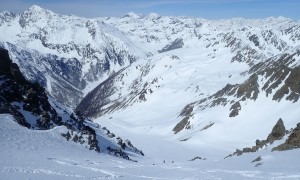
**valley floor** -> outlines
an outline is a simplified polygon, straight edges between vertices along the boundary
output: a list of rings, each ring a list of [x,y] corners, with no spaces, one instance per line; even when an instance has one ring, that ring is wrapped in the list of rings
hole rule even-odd
[[[299,154],[300,150],[272,153],[267,149],[255,153],[227,159],[210,157],[206,160],[202,160],[188,161],[199,152],[204,152],[190,146],[179,146],[176,142],[168,140],[158,136],[148,135],[146,131],[140,134],[136,132],[127,132],[126,136],[130,137],[136,145],[144,151],[146,155],[145,157],[131,157],[139,162],[128,161],[105,154],[100,154],[93,151],[88,151],[83,147],[73,142],[69,142],[62,138],[60,134],[64,127],[58,127],[47,131],[29,130],[15,123],[10,115],[1,114],[0,117],[0,175],[1,179],[77,179],[231,179],[300,179]],[[250,163],[258,156],[262,156],[261,165],[255,168],[256,163]],[[115,131],[117,127],[108,127]]]

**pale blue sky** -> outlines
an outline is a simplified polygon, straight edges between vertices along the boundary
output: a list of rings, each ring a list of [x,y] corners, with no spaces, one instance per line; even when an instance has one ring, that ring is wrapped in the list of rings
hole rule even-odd
[[[0,12],[5,10],[18,13],[22,12],[34,4],[61,14],[73,14],[79,16],[86,17],[115,16],[119,17],[129,12],[133,12],[147,15],[152,12],[162,15],[182,16],[201,17],[209,19],[220,19],[236,17],[251,18],[264,18],[272,16],[282,16],[297,20],[300,20],[300,0],[0,0]]]

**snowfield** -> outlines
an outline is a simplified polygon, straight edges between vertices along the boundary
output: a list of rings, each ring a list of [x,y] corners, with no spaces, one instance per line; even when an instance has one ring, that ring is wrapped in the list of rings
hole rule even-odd
[[[63,119],[70,119],[70,115],[75,112],[92,120],[83,122],[96,131],[100,152],[91,151],[81,144],[66,140],[60,133],[70,132],[62,125],[49,130],[29,130],[17,124],[10,114],[0,114],[0,179],[129,179],[177,179],[224,180],[259,179],[300,179],[300,148],[286,151],[272,151],[272,149],[285,142],[292,131],[300,121],[300,23],[283,17],[260,19],[248,19],[208,20],[201,18],[162,16],[153,13],[147,16],[130,13],[122,17],[105,17],[89,19],[68,15],[59,15],[35,5],[20,14],[5,12],[0,13],[0,47],[8,50],[11,59],[19,66],[21,71],[27,79],[39,83],[47,91],[50,103]],[[257,139],[265,140],[281,117],[285,127],[283,138],[250,153],[224,158],[240,149],[254,146]],[[124,149],[133,161],[127,160],[110,155],[107,147],[120,148],[118,138],[114,133],[131,142],[146,156],[139,155],[131,148]],[[34,126],[39,116],[31,116],[22,108],[24,104],[16,102],[10,103]]]
[[[129,136],[136,136],[147,142],[148,147],[142,147],[145,151],[146,156],[142,158],[133,158],[139,161],[134,162],[87,150],[83,147],[73,142],[66,141],[59,133],[65,128],[59,127],[46,131],[30,130],[20,126],[14,121],[12,115],[2,114],[0,116],[0,148],[0,173],[1,179],[47,179],[51,180],[56,179],[155,179],[204,179],[231,179],[300,179],[300,167],[298,166],[300,150],[271,153],[269,148],[261,150],[256,153],[248,154],[242,156],[225,159],[219,158],[218,159],[210,158],[203,160],[188,161],[193,158],[189,152],[196,154],[201,151],[192,146],[184,148],[161,137],[146,136],[147,132],[136,132],[131,134],[127,132]],[[256,163],[250,163],[260,155],[262,166],[255,167]]]

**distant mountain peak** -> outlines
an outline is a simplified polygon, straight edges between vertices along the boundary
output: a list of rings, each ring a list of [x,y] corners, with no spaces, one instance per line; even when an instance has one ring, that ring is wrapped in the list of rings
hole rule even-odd
[[[142,16],[133,12],[130,12],[126,14],[122,17],[124,18],[124,17],[137,18],[135,19],[140,18],[142,17]]]
[[[27,10],[32,11],[43,11],[46,10],[41,7],[37,5],[34,5],[32,6]]]
[[[283,16],[273,17],[274,16],[266,18],[266,20],[271,21],[293,21],[291,19]]]
[[[156,18],[160,17],[160,15],[156,13],[152,13],[154,12],[151,13],[147,16],[150,18]]]
[[[52,13],[54,13],[52,11],[45,9],[37,5],[34,5],[32,6],[23,13],[28,12],[29,12],[37,14]]]

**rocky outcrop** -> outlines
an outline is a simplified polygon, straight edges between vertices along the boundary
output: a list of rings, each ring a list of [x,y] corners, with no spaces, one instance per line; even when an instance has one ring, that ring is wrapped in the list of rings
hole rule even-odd
[[[277,140],[281,140],[286,134],[287,132],[284,125],[283,120],[280,118],[277,122],[272,129],[271,133],[268,136],[266,140],[256,140],[255,145],[251,147],[246,147],[241,150],[237,149],[236,150],[234,153],[227,156],[225,158],[231,157],[237,155],[235,156],[239,156],[245,153],[251,153],[255,152],[263,147],[273,143],[273,142]],[[300,128],[300,123],[299,126]],[[300,133],[299,136],[300,138]]]
[[[173,129],[174,133],[176,134],[181,131],[185,128],[185,129],[189,129],[191,128],[190,124],[189,119],[192,115],[193,110],[193,106],[191,105],[187,105],[181,112],[178,117],[184,117]]]
[[[7,39],[4,41],[0,41],[0,47],[8,49],[13,56],[13,61],[18,64],[22,72],[28,80],[37,82],[45,88],[50,95],[60,102],[75,108],[83,97],[83,92],[87,85],[96,81],[105,80],[104,78],[123,67],[137,60],[137,57],[131,53],[130,48],[134,44],[121,32],[118,29],[106,24],[101,20],[81,18],[79,17],[59,15],[34,5],[33,7],[20,14],[6,13],[0,13],[0,18],[1,34],[5,34],[6,29],[14,23],[14,35],[10,35],[11,39]],[[38,46],[24,45],[30,42],[38,42]],[[62,42],[61,37],[65,38]]]
[[[297,128],[294,128],[286,141],[282,144],[272,149],[275,151],[280,151],[289,150],[293,149],[300,148],[300,123],[298,123],[296,127]]]
[[[56,126],[65,126],[67,130],[61,134],[66,140],[81,144],[90,150],[98,152],[106,151],[106,146],[113,146],[117,149],[121,148],[126,149],[121,157],[129,156],[126,151],[130,151],[136,154],[143,155],[142,151],[133,146],[129,140],[124,141],[120,138],[116,144],[112,141],[106,141],[102,146],[99,133],[103,139],[104,133],[102,135],[102,129],[89,121],[83,116],[79,112],[73,113],[63,109],[63,105],[57,105],[56,102],[50,102],[44,88],[37,83],[33,83],[26,80],[20,71],[17,64],[12,63],[12,62],[8,55],[8,51],[0,48],[0,113],[8,113],[13,115],[15,120],[21,125],[31,129],[48,130]],[[111,133],[107,133],[107,139],[116,137]],[[107,142],[111,142],[111,144],[107,143]],[[103,149],[100,149],[101,145]]]
[[[48,129],[56,125],[62,125],[62,119],[51,106],[49,102],[46,94],[44,89],[39,84],[35,83],[28,82],[21,73],[17,64],[14,63],[13,64],[8,55],[8,51],[2,49],[0,52],[0,60],[1,64],[0,71],[1,80],[0,87],[0,91],[1,111],[12,114],[18,123],[29,128],[40,129]],[[25,114],[31,114],[31,120],[26,119]]]
[[[86,95],[81,101],[76,108],[76,111],[80,112],[83,115],[87,117],[97,117],[100,113],[102,114],[104,110],[103,107],[106,106],[111,103],[115,103],[115,105],[113,105],[108,109],[105,110],[108,111],[115,108],[119,105],[118,102],[117,102],[112,99],[110,99],[110,96],[114,94],[116,92],[116,88],[114,85],[114,83],[119,74],[121,74],[124,69],[121,70],[115,73],[106,80],[100,84],[93,90]]]
[[[235,102],[231,107],[230,109],[231,111],[229,115],[229,117],[234,117],[238,115],[240,110],[241,110],[241,106],[239,102]]]
[[[76,143],[85,144],[89,150],[95,150],[96,152],[100,152],[100,148],[99,144],[100,144],[97,139],[97,135],[95,130],[92,128],[83,124],[82,123],[81,129],[80,127],[79,131],[69,130],[65,133],[60,134],[68,140],[68,141],[70,140]]]
[[[234,117],[238,116],[242,108],[241,102],[248,100],[256,101],[260,93],[264,93],[267,97],[272,94],[272,100],[280,102],[284,98],[289,101],[296,102],[298,101],[300,96],[299,92],[300,86],[300,65],[295,65],[291,66],[296,60],[296,58],[300,56],[300,49],[294,51],[294,53],[288,54],[282,54],[251,66],[250,70],[244,73],[250,75],[243,83],[237,84],[228,84],[220,90],[210,96],[206,98],[201,99],[190,104],[191,105],[193,104],[194,108],[199,111],[208,108],[212,108],[218,106],[226,106],[230,104],[229,113],[229,117],[233,118]],[[187,123],[187,117],[182,123]],[[260,85],[262,81],[264,83]]]
[[[134,104],[135,103],[139,103],[147,101],[147,97],[153,93],[155,89],[159,89],[160,85],[156,85],[161,78],[155,78],[144,83],[142,78],[146,76],[154,66],[149,60],[145,65],[138,65],[134,67],[129,67],[124,68],[119,71],[114,73],[108,78],[100,84],[93,90],[86,95],[78,105],[75,109],[82,114],[87,117],[93,117],[93,118],[125,108]],[[130,85],[124,86],[125,83],[124,80],[128,75],[133,68],[136,70],[139,75],[137,78],[132,81]],[[128,92],[120,92],[121,89],[128,89]],[[120,93],[116,96],[117,91]]]
[[[276,140],[280,140],[281,139],[285,136],[286,132],[286,130],[282,119],[280,118],[277,122],[275,126],[273,127],[272,131],[267,138],[267,142],[272,143]]]
[[[182,38],[178,38],[176,39],[171,43],[165,46],[165,47],[158,51],[160,53],[166,52],[169,51],[176,49],[182,48],[184,44],[183,41],[183,39]]]
[[[250,73],[254,72],[268,80],[262,85],[262,90],[266,92],[266,96],[273,94],[272,99],[279,102],[284,98],[289,101],[296,102],[299,100],[299,93],[298,93],[300,86],[300,66],[290,66],[296,61],[296,57],[300,55],[300,49],[294,51],[294,53],[288,54],[283,54],[277,57],[271,58],[264,62],[259,63],[253,66],[249,71]]]

